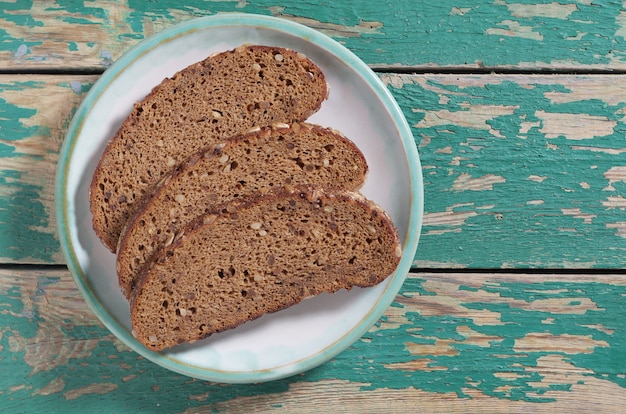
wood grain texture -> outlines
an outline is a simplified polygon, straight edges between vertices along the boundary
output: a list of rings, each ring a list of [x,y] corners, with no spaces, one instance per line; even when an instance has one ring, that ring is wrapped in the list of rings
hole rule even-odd
[[[626,180],[624,174],[625,126],[623,122],[625,78],[617,76],[462,75],[394,75],[382,76],[402,107],[410,124],[419,147],[425,180],[425,207],[424,228],[415,264],[421,267],[528,268],[620,268],[625,266],[624,197]]]
[[[62,263],[63,259],[55,232],[53,206],[55,171],[59,150],[72,115],[96,78],[91,76],[0,75],[0,235],[0,263]]]
[[[0,404],[6,412],[45,411],[79,412],[89,406],[90,412],[382,412],[412,412],[418,402],[423,412],[578,412],[625,412],[626,365],[623,359],[626,343],[625,303],[626,281],[621,275],[542,275],[435,273],[411,274],[400,294],[381,320],[360,340],[328,363],[299,376],[263,384],[243,385],[220,385],[194,380],[165,370],[141,358],[118,341],[98,322],[83,301],[69,273],[61,268],[0,268],[0,371],[12,373],[0,377]]]
[[[464,5],[452,0],[432,2],[408,0],[386,0],[377,2],[277,1],[202,0],[145,2],[131,0],[78,2],[33,0],[19,0],[5,3],[0,11],[0,68],[22,70],[49,68],[56,70],[103,70],[131,46],[160,30],[192,18],[227,12],[242,12],[277,16],[308,25],[325,33],[344,44],[365,61],[375,67],[398,68],[473,68],[575,70],[588,69],[613,70],[626,68],[626,54],[621,46],[626,36],[626,18],[620,2],[610,1],[594,2],[585,0],[553,1],[513,1],[497,0]]]
[[[121,412],[215,413],[228,412],[343,412],[556,413],[587,412],[626,413],[626,280],[622,270],[626,265],[626,122],[626,51],[626,13],[620,1],[491,0],[487,2],[388,0],[372,2],[197,0],[119,1],[15,0],[0,3],[0,373],[0,405],[2,412]],[[411,274],[393,304],[369,332],[333,360],[301,375],[264,384],[224,385],[195,380],[160,368],[130,350],[101,325],[82,299],[68,271],[62,266],[63,260],[55,233],[52,190],[59,149],[73,113],[97,77],[131,46],[160,30],[189,19],[226,12],[244,12],[278,16],[316,28],[348,47],[378,72],[408,118],[419,150],[425,179],[425,212],[423,234],[414,263],[416,269],[459,269]],[[546,268],[587,269],[588,274],[545,274]],[[468,273],[467,269],[515,269],[512,274]]]
[[[626,79],[618,76],[430,75],[381,74],[382,78],[404,111],[419,147],[425,180],[425,212],[423,233],[414,264],[422,268],[619,268],[626,266],[626,221],[624,217],[626,181],[624,122]],[[63,263],[55,233],[52,207],[54,175],[58,152],[71,116],[97,76],[0,75],[0,111],[4,112],[0,125],[0,229],[7,237],[0,239],[0,261],[7,263]]]

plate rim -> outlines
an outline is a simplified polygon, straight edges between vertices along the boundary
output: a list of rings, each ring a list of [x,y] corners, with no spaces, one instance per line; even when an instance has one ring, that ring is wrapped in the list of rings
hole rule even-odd
[[[351,51],[327,35],[305,25],[279,17],[245,13],[220,13],[213,15],[195,18],[175,24],[146,38],[126,51],[100,76],[83,99],[70,122],[59,153],[54,186],[54,204],[57,233],[66,264],[85,302],[102,324],[132,350],[147,359],[169,370],[194,378],[225,383],[246,383],[270,381],[294,375],[311,369],[322,364],[338,354],[360,338],[372,327],[394,300],[405,280],[413,261],[421,233],[423,213],[423,181],[420,159],[413,135],[400,107],[380,78],[360,59]],[[113,317],[98,298],[79,262],[69,226],[70,219],[69,204],[66,193],[70,162],[75,153],[76,142],[91,108],[115,78],[140,57],[162,44],[196,31],[217,29],[223,27],[242,27],[259,28],[287,33],[314,43],[355,70],[382,101],[399,133],[405,153],[411,187],[409,216],[407,224],[407,233],[403,242],[403,255],[397,268],[378,300],[361,319],[358,323],[348,330],[337,340],[307,357],[268,369],[241,371],[229,371],[197,367],[173,358],[166,353],[158,353],[147,349],[137,342],[129,331]]]

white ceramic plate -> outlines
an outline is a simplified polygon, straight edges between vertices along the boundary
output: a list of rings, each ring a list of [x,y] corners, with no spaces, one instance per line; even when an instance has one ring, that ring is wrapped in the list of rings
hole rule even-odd
[[[310,369],[330,359],[362,336],[381,316],[397,294],[410,268],[417,246],[421,227],[423,190],[420,163],[411,132],[399,108],[379,78],[357,57],[332,39],[310,28],[281,19],[245,14],[221,14],[215,16],[187,21],[148,38],[119,58],[94,85],[75,114],[60,153],[55,188],[55,208],[60,241],[70,270],[87,303],[103,323],[128,346],[148,359],[169,369],[196,378],[229,383],[260,382],[284,377]],[[304,53],[321,67],[330,86],[330,97],[309,121],[340,130],[355,142],[364,153],[370,168],[362,193],[386,209],[398,228],[403,243],[404,253],[397,271],[379,286],[366,289],[355,289],[309,299],[300,304],[190,345],[184,345],[160,354],[147,350],[132,337],[129,316],[129,307],[118,286],[115,270],[115,257],[99,241],[92,229],[88,198],[88,187],[96,164],[107,142],[130,111],[134,102],[141,99],[156,85],[179,70],[216,52],[229,50],[246,43],[287,47]]]

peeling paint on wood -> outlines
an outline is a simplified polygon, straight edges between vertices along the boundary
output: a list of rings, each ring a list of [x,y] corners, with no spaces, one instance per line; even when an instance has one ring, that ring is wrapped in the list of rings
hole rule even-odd
[[[58,152],[71,117],[84,95],[96,78],[87,76],[66,77],[62,76],[0,75],[0,235],[0,262],[55,263],[63,262],[56,235],[52,214],[54,177]],[[78,84],[82,90],[77,93]]]
[[[0,377],[0,404],[9,412],[19,412],[28,401],[28,408],[54,410],[65,408],[64,400],[105,412],[226,412],[230,410],[252,412],[292,412],[297,405],[299,412],[336,412],[338,405],[360,412],[379,412],[383,405],[400,413],[413,408],[417,397],[426,413],[445,407],[447,412],[503,412],[513,407],[534,412],[574,409],[619,412],[626,403],[623,351],[626,341],[625,305],[626,280],[618,275],[534,275],[439,273],[412,274],[385,316],[359,341],[326,364],[299,376],[263,384],[223,385],[194,380],[163,369],[139,357],[106,331],[88,310],[66,270],[0,270],[0,338],[0,369],[13,374]],[[28,353],[35,343],[47,343],[55,352]],[[321,407],[318,398],[326,402]]]
[[[461,7],[452,0],[427,3],[410,0],[350,3],[309,0],[305,2],[234,1],[214,1],[191,0],[184,3],[173,1],[148,2],[131,0],[107,2],[74,3],[59,1],[16,1],[0,12],[0,67],[21,68],[87,68],[91,70],[102,70],[134,44],[156,32],[184,20],[226,12],[242,12],[278,16],[308,25],[328,34],[347,46],[368,63],[378,67],[451,67],[477,68],[492,67],[511,68],[626,69],[626,54],[615,44],[626,35],[626,21],[620,2],[595,3],[583,1],[526,3],[520,2],[493,1]]]
[[[419,267],[460,265],[479,268],[502,267],[580,267],[617,268],[624,267],[623,211],[619,208],[626,181],[620,149],[626,147],[623,136],[626,126],[623,115],[626,102],[619,86],[623,79],[615,76],[434,75],[382,75],[383,80],[401,104],[413,129],[424,168],[425,190],[425,210],[424,229],[415,263]],[[450,211],[465,214],[463,224],[457,227],[431,219],[449,216]]]
[[[417,403],[424,412],[626,412],[626,318],[626,278],[605,272],[626,267],[626,161],[626,105],[625,54],[620,45],[626,37],[626,15],[620,2],[574,1],[493,1],[461,6],[454,1],[292,2],[200,0],[147,2],[133,0],[77,2],[16,0],[0,6],[0,71],[12,71],[0,77],[0,347],[0,407],[8,412],[91,412],[400,412],[414,412]],[[190,18],[234,11],[278,16],[316,28],[345,45],[375,69],[386,69],[380,76],[404,111],[419,147],[425,180],[424,227],[414,265],[421,268],[458,269],[458,273],[412,273],[383,318],[351,347],[322,366],[291,378],[262,384],[224,385],[195,380],[163,369],[136,355],[103,327],[86,306],[66,269],[29,264],[62,264],[52,212],[53,179],[58,153],[70,117],[97,77],[75,74],[103,72],[128,48],[155,32]],[[466,268],[544,269],[538,274],[468,272]],[[545,274],[545,268],[603,270],[600,274]],[[592,69],[616,74],[563,75]],[[492,71],[524,70],[529,74],[488,74]],[[553,69],[561,74],[543,75],[536,73]],[[399,74],[403,73],[432,71],[440,74]],[[483,75],[466,73],[477,68]]]
[[[424,232],[415,261],[417,267],[559,267],[622,267],[626,265],[623,220],[626,168],[618,150],[626,147],[623,139],[626,99],[615,84],[622,80],[613,76],[429,75],[382,74],[382,78],[404,110],[419,146],[425,180],[425,203]],[[4,145],[0,178],[0,203],[8,207],[0,211],[0,226],[10,226],[12,237],[1,241],[0,256],[4,262],[62,263],[51,216],[54,172],[58,150],[71,115],[96,77],[7,76],[0,79],[0,99],[4,101],[5,120],[0,118],[0,145]],[[580,115],[586,123],[579,127],[569,121]]]

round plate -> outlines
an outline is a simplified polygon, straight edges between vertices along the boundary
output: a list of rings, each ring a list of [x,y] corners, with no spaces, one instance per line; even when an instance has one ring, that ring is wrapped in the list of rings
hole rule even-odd
[[[410,268],[417,246],[421,227],[423,186],[419,159],[411,131],[397,104],[377,76],[355,55],[329,37],[305,26],[277,18],[245,14],[221,14],[180,23],[145,40],[118,59],[92,87],[75,114],[60,153],[55,186],[55,203],[58,233],[68,266],[85,300],[104,325],[132,349],[151,361],[176,372],[205,380],[233,383],[260,382],[289,376],[312,368],[330,359],[362,336],[381,316],[397,294]],[[134,339],[131,332],[128,304],[120,291],[115,270],[115,257],[101,243],[93,231],[88,198],[88,189],[95,166],[107,143],[130,112],[134,102],[141,99],[156,85],[179,70],[216,52],[229,50],[244,44],[260,44],[290,48],[305,54],[322,68],[330,87],[330,96],[319,111],[307,121],[339,130],[352,139],[365,155],[370,168],[362,193],[386,209],[398,228],[403,245],[403,255],[397,271],[382,283],[374,287],[321,295],[285,310],[265,316],[229,331],[214,335],[191,345],[182,345],[160,353],[149,351]]]

